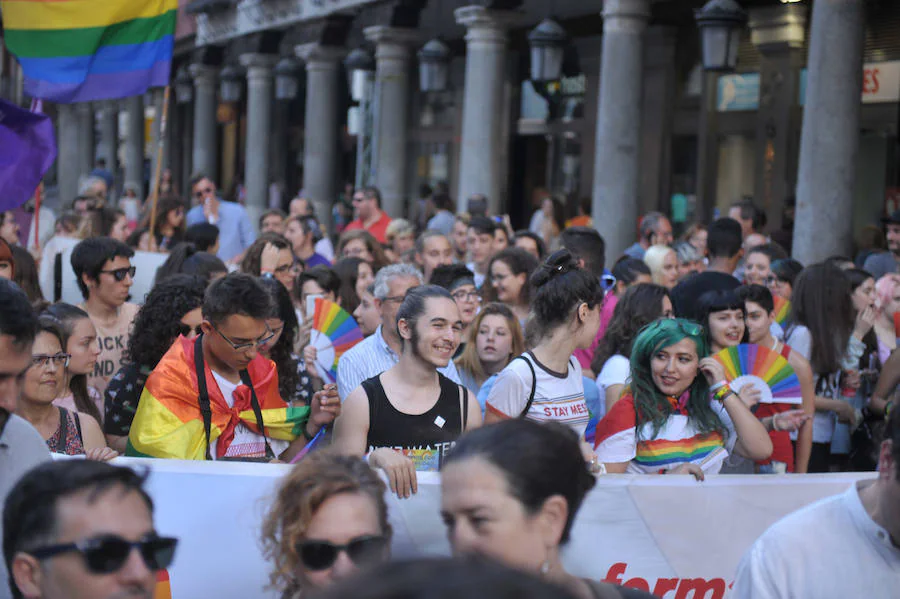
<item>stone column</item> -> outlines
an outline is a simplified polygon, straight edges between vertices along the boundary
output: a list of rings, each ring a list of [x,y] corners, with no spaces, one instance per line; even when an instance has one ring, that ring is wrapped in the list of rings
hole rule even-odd
[[[466,41],[467,46],[461,141],[459,162],[458,209],[465,212],[469,196],[482,193],[487,197],[491,213],[498,214],[501,208],[502,171],[500,161],[508,141],[502,136],[505,95],[507,29],[519,15],[508,11],[493,11],[480,6],[467,6],[455,10],[456,22],[467,27]]]
[[[600,97],[597,124],[592,213],[594,224],[606,241],[608,257],[614,258],[635,241],[638,217],[638,198],[640,178],[640,150],[643,67],[643,34],[650,16],[649,0],[604,0],[604,14],[602,59],[600,75]]]
[[[94,154],[95,150],[94,145],[95,137],[93,105],[89,102],[76,104],[76,112],[79,132],[78,139],[78,154],[79,176],[87,176],[93,168],[94,164]]]
[[[143,95],[137,95],[126,99],[125,104],[127,115],[125,164],[125,183],[135,185],[141,190],[140,197],[145,198],[148,191],[144,187],[144,129],[145,125]]]
[[[407,130],[409,111],[409,88],[410,46],[420,38],[416,30],[381,26],[375,26],[364,29],[366,38],[376,44],[375,125],[375,185],[380,189],[382,196],[382,207],[392,218],[403,217],[403,205],[406,198]]]
[[[295,50],[298,57],[304,61],[307,72],[303,169],[304,175],[303,188],[308,197],[312,198],[318,218],[324,223],[330,222],[331,208],[337,197],[338,143],[339,111],[342,105],[339,95],[340,60],[347,54],[343,47],[325,46],[316,43],[297,46]]]
[[[755,203],[767,213],[769,232],[781,229],[785,198],[794,193],[795,184],[793,178],[796,150],[795,129],[800,72],[803,64],[802,50],[806,37],[807,6],[799,4],[787,4],[750,10],[750,25],[753,42],[762,56],[760,71],[760,100],[757,115],[755,158]]]
[[[793,256],[804,264],[811,264],[832,255],[850,253],[852,241],[853,199],[860,132],[860,116],[863,63],[865,2],[843,0],[817,0],[813,7],[808,63],[808,79],[801,140],[793,250]]]
[[[57,173],[59,204],[60,210],[69,209],[78,192],[78,180],[81,173],[78,156],[79,152],[79,126],[76,111],[76,106],[72,104],[58,104],[57,109],[57,136],[58,140]]]
[[[642,126],[640,148],[640,185],[638,210],[641,214],[651,211],[668,211],[671,192],[672,140],[672,130],[676,105],[673,101],[677,94],[678,84],[678,71],[676,63],[678,28],[662,25],[649,27],[645,37],[644,91],[642,105]]]
[[[247,70],[248,87],[246,145],[244,182],[246,190],[246,209],[255,227],[259,217],[266,209],[268,205],[269,141],[271,130],[273,94],[273,70],[278,56],[254,53],[241,55],[240,62]]]
[[[190,65],[190,72],[194,80],[193,141],[192,162],[193,174],[203,173],[213,181],[217,183],[217,123],[216,119],[217,103],[217,68],[201,64]]]
[[[99,120],[100,136],[98,153],[98,157],[106,159],[106,167],[116,178],[118,169],[118,140],[119,136],[118,125],[118,116],[119,114],[118,103],[112,100],[103,102]]]

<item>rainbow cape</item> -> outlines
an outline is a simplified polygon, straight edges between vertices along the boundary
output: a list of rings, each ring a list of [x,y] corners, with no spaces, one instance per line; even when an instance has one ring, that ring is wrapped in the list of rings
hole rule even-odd
[[[0,0],[6,45],[19,61],[25,77],[25,92],[30,96],[60,103],[69,103],[121,98],[145,93],[150,86],[165,86],[169,82],[178,0]]]
[[[194,460],[205,460],[206,442],[202,417],[199,409],[197,376],[194,366],[194,340],[179,337],[147,379],[130,432],[126,452],[126,456]],[[258,354],[247,369],[257,394],[261,409],[265,436],[272,439],[291,441],[301,434],[309,415],[309,407],[289,407],[281,398],[278,391],[278,379],[274,364]],[[205,373],[212,411],[210,441],[216,440],[234,424],[232,411],[225,401],[208,366]],[[259,433],[253,409],[246,409],[237,414],[240,422],[255,432]]]

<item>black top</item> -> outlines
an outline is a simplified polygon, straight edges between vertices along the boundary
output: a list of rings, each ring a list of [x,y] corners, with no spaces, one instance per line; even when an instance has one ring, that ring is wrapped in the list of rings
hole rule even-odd
[[[369,414],[369,429],[367,439],[368,452],[381,447],[399,450],[414,460],[419,470],[437,470],[444,456],[452,447],[465,428],[465,412],[468,402],[468,392],[438,372],[440,394],[432,408],[420,415],[413,415],[401,412],[393,406],[386,395],[379,375],[366,380],[361,384],[368,398]]]
[[[131,363],[125,363],[110,381],[104,394],[105,413],[104,426],[104,434],[127,437],[129,433],[144,386],[152,369],[148,367]]]

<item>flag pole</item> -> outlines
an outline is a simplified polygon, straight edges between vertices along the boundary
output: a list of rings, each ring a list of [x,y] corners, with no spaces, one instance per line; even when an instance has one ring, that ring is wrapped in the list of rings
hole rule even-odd
[[[157,208],[159,196],[159,188],[161,175],[163,151],[165,141],[170,94],[170,85],[165,86],[162,113],[160,120],[159,135],[157,142],[157,147],[156,166],[154,176],[153,185],[151,189],[151,203],[150,231],[151,245],[155,248],[155,230],[157,215]]]

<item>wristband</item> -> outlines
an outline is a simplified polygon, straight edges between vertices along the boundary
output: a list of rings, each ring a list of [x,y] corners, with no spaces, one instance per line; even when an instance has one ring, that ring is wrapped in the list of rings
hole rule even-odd
[[[726,381],[721,381],[719,382],[714,384],[710,386],[710,392],[714,393],[719,389],[723,387],[728,384]]]
[[[713,399],[720,402],[723,402],[727,396],[733,393],[733,391],[727,383],[721,386],[714,391],[713,395]]]
[[[306,424],[302,429],[302,433],[305,438],[309,441],[313,440],[314,439],[316,435],[310,435],[308,432]],[[318,434],[318,430],[317,433],[315,434]]]

